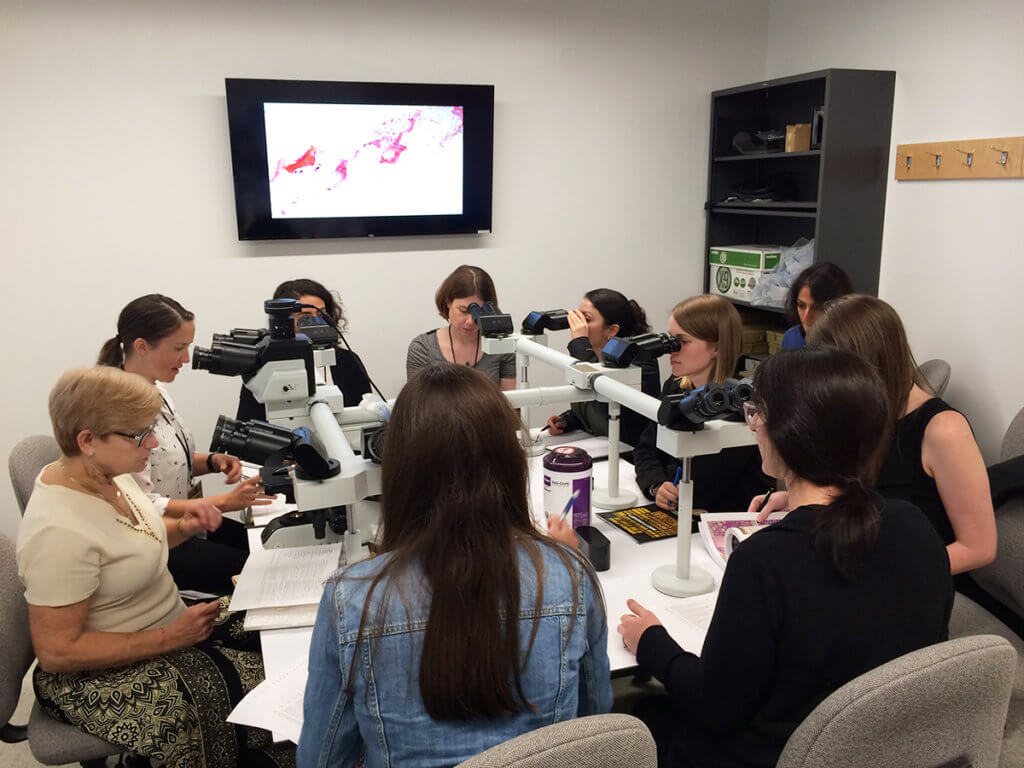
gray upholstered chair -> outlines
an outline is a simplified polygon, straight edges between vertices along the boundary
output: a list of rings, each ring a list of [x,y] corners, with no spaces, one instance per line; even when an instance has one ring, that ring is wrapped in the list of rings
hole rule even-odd
[[[951,374],[951,366],[947,361],[940,359],[932,359],[922,363],[919,367],[920,371],[931,386],[936,396],[942,397],[948,386]]]
[[[46,765],[60,765],[73,762],[85,762],[102,759],[122,752],[121,748],[85,733],[70,725],[58,721],[47,715],[36,702],[26,726],[11,726],[9,722],[18,704],[24,678],[34,659],[28,623],[28,609],[24,597],[24,590],[18,578],[14,546],[6,536],[0,535],[0,617],[4,617],[0,624],[0,735],[3,741],[11,743],[28,740],[30,749],[35,759]]]
[[[61,455],[56,440],[50,435],[34,435],[23,439],[14,446],[9,457],[9,470],[12,484],[20,511],[23,515],[34,486],[35,479],[44,466],[58,459]]]
[[[969,765],[975,768],[997,768],[1012,681],[1017,659],[1013,648],[1003,638],[985,635],[948,641],[907,654],[852,680],[824,700],[792,734],[775,768],[833,768],[837,766],[870,766],[874,768],[935,768],[954,765]]]
[[[639,719],[623,714],[606,714],[575,719],[550,725],[509,740],[459,764],[456,768],[633,768],[656,768],[657,758],[654,740],[646,726]]]
[[[1003,503],[995,511],[998,539],[998,551],[996,559],[990,564],[971,572],[973,579],[987,592],[1019,615],[1024,616],[1024,511],[1024,498],[1018,497]],[[1015,673],[1006,729],[1006,744],[1024,756],[1024,640],[989,612],[970,599],[957,593],[950,622],[950,637],[963,637],[981,634],[999,635],[1007,640],[1018,652],[1019,662]],[[1024,454],[1024,408],[1011,423],[1003,439],[1000,461],[1005,461]]]

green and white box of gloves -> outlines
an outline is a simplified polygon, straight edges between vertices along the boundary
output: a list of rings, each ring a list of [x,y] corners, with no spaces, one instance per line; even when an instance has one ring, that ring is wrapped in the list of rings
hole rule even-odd
[[[775,268],[780,258],[781,246],[773,245],[739,245],[735,246],[712,247],[709,250],[710,278],[711,293],[748,301],[753,290],[765,274]]]

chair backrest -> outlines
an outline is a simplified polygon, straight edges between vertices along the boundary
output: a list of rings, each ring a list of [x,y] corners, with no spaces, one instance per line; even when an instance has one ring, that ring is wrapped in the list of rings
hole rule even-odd
[[[1015,650],[1005,639],[992,635],[979,635],[953,640],[924,648],[896,659],[850,681],[820,703],[790,737],[775,768],[823,768],[841,765],[871,766],[875,768],[904,768],[908,766],[943,766],[965,757],[974,768],[997,768],[1017,659]]]
[[[653,738],[644,723],[632,716],[620,714],[607,714],[580,718],[550,725],[509,740],[459,764],[455,768],[504,768],[510,766],[518,768],[656,768],[657,762],[656,748]]]
[[[1000,461],[1006,461],[1020,455],[1024,454],[1024,407],[1017,414],[1008,427],[1004,436],[1001,448],[1001,454]]]
[[[931,386],[936,396],[942,397],[948,386],[951,374],[951,366],[947,361],[940,359],[932,359],[922,363],[919,367],[920,371]]]
[[[9,538],[0,533],[0,726],[7,724],[16,709],[22,689],[22,682],[35,657],[29,631],[27,604],[24,597],[24,589],[18,577],[14,545]]]
[[[33,435],[25,438],[15,445],[9,457],[9,469],[12,485],[21,514],[23,515],[34,486],[35,479],[44,466],[60,458],[60,451],[55,439],[47,435]]]

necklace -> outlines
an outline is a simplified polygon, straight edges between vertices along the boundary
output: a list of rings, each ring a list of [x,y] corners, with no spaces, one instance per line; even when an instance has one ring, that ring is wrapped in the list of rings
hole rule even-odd
[[[480,343],[480,336],[477,332],[476,339],[476,344],[473,356],[472,362],[466,362],[465,365],[471,367],[475,367],[479,355]],[[458,364],[455,351],[450,324],[448,327],[448,333],[452,354],[452,361],[454,364]]]
[[[133,530],[138,532],[154,540],[159,545],[163,543],[151,527],[140,509],[129,495],[125,494],[123,497],[127,502],[132,511],[134,516],[140,527],[133,525],[121,515],[116,516],[117,521]]]
[[[101,493],[91,488],[69,472],[62,459],[57,462],[65,477],[79,486],[88,494],[98,497],[107,502],[114,508],[116,513],[115,520],[119,523],[143,535],[150,537],[160,545],[160,540],[132,498],[113,485],[115,497],[113,502]],[[130,514],[135,518],[136,524],[131,523],[117,508],[117,501],[122,500],[128,504]]]
[[[70,473],[62,459],[59,459],[58,464],[65,477],[73,482],[83,489],[87,493],[107,500],[100,491],[90,487],[86,484]],[[114,486],[115,498],[122,495],[120,490]]]

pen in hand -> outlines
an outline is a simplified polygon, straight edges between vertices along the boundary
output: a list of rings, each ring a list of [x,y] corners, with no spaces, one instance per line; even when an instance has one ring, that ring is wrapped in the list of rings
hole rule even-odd
[[[560,519],[565,519],[567,515],[572,508],[575,502],[580,495],[580,491],[576,490],[572,495],[567,502],[564,508],[560,514]]]
[[[777,490],[773,488],[766,493],[763,499],[757,509],[755,514],[759,515],[763,511],[767,504],[772,494]]]

